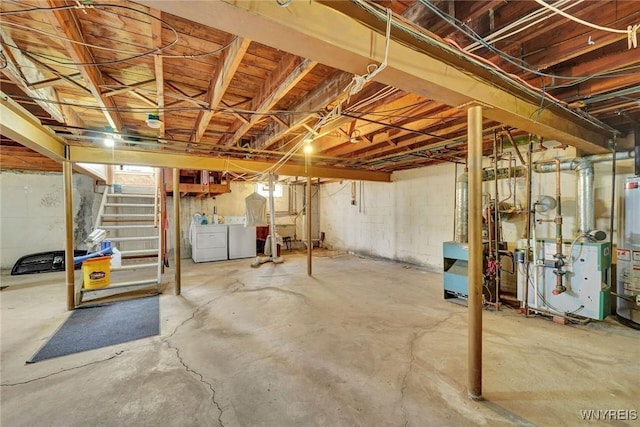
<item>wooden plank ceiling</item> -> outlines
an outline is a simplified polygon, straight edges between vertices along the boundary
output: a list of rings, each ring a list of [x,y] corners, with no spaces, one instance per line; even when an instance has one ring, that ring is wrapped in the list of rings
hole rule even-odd
[[[70,146],[99,147],[110,130],[119,135],[115,148],[159,153],[196,155],[274,163],[311,135],[314,165],[358,170],[387,172],[446,162],[466,162],[466,113],[463,107],[440,102],[372,80],[348,98],[344,91],[355,75],[241,36],[243,31],[227,32],[130,1],[91,2],[2,0],[1,4],[2,92],[51,127]],[[527,0],[433,1],[386,0],[369,3],[393,11],[396,21],[444,40],[518,85],[542,94],[543,111],[549,101],[599,124],[602,134],[624,136],[640,125],[640,48],[629,48],[626,34],[595,29],[568,19]],[[640,23],[640,2],[633,0],[583,1],[560,0],[550,3],[577,18],[609,29],[623,29]],[[3,169],[58,170],[60,165],[3,136],[0,142],[0,164]],[[527,132],[512,125],[485,119],[487,151],[495,138],[526,137]],[[341,101],[340,116],[316,126]],[[305,159],[300,146],[288,162],[302,165]],[[162,125],[155,129],[146,124],[150,114],[158,117]],[[264,0],[279,8],[288,4],[284,1]],[[205,7],[203,2],[192,2],[192,8]]]

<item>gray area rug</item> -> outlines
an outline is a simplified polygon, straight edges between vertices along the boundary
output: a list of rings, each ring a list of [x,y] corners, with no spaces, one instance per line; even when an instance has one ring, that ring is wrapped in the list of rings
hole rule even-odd
[[[159,296],[147,297],[115,302],[102,305],[76,309],[47,342],[27,363],[33,363],[48,359],[131,341],[152,336],[159,334]]]

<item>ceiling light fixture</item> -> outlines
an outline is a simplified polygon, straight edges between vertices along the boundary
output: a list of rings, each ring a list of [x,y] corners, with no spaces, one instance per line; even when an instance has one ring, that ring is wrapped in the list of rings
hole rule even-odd
[[[154,114],[148,114],[148,116],[146,120],[145,121],[148,126],[153,129],[157,129],[161,127],[162,125],[162,121],[160,121],[160,119],[158,115]]]
[[[309,144],[305,144],[304,148],[304,152],[308,154],[312,152],[313,150],[313,149],[310,143]]]
[[[108,147],[114,147],[115,143],[114,138],[115,137],[112,132],[115,130],[113,128],[109,126],[105,126],[104,129],[105,133],[105,137],[103,141],[105,146]]]

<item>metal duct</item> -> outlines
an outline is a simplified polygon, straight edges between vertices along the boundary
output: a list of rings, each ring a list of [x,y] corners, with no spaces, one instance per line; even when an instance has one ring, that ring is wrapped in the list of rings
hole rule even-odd
[[[576,203],[576,212],[577,230],[579,235],[585,234],[595,229],[595,205],[594,182],[594,174],[593,163],[596,163],[613,160],[614,154],[610,153],[607,154],[600,154],[566,160],[559,163],[560,170],[574,170],[578,173]],[[555,163],[536,164],[534,170],[537,172],[555,172],[557,167]],[[616,160],[623,160],[637,157],[633,151],[615,153]]]
[[[596,163],[610,161],[613,159],[613,153],[609,153],[605,154],[599,154],[566,160],[560,162],[560,170],[574,170],[579,163],[583,161],[587,161],[592,163]],[[540,173],[554,172],[556,169],[556,165],[552,163],[546,163],[544,164],[538,164],[534,165],[534,171]],[[630,159],[636,157],[634,151],[628,151],[624,152],[616,152],[616,161]]]
[[[588,161],[582,161],[576,164],[575,169],[578,175],[577,185],[576,206],[577,230],[580,235],[588,233],[595,228],[594,175],[594,169],[592,163]]]
[[[458,178],[456,186],[455,226],[454,235],[454,240],[460,243],[464,243],[468,242],[468,173],[463,173]]]

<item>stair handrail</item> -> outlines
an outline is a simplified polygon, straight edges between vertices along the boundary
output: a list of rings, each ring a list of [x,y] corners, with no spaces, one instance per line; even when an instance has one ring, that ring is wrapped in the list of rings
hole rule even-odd
[[[105,210],[105,206],[111,186],[105,186],[102,199],[98,213],[95,219],[93,230],[94,230],[98,229],[101,224],[102,226],[102,222],[101,220]]]

